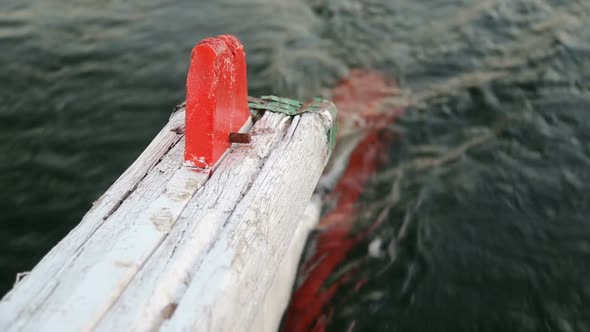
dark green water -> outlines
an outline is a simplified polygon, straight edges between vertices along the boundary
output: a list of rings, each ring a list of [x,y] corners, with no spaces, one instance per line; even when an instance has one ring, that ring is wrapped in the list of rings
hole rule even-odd
[[[457,160],[431,169],[414,171],[400,183],[404,198],[390,212],[386,223],[368,242],[380,238],[385,254],[379,258],[366,259],[366,245],[359,249],[350,260],[361,260],[370,283],[359,293],[343,291],[333,303],[338,304],[333,330],[344,330],[353,322],[358,330],[443,331],[584,331],[590,328],[590,234],[588,133],[590,124],[590,10],[587,1],[512,0],[498,1],[328,1],[272,1],[268,0],[216,1],[114,0],[110,1],[4,0],[0,3],[0,246],[0,286],[4,292],[13,284],[15,273],[28,270],[77,223],[92,204],[138,155],[167,119],[175,104],[181,101],[190,48],[203,37],[224,33],[236,34],[247,47],[251,94],[263,92],[302,98],[322,93],[351,67],[378,68],[391,74],[414,99],[404,120],[396,129],[403,137],[392,151],[394,160],[408,161],[418,156],[440,157],[448,150],[486,132],[498,122],[510,124]],[[369,207],[381,202],[397,178],[390,177],[368,188],[365,203]],[[408,210],[414,218],[400,235]]]

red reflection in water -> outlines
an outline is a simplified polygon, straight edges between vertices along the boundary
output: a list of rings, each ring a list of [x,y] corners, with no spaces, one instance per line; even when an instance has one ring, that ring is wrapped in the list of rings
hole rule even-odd
[[[332,97],[339,110],[339,121],[341,126],[352,125],[369,129],[351,154],[347,167],[330,196],[336,201],[336,206],[321,219],[319,226],[321,231],[314,241],[315,250],[310,259],[304,262],[301,273],[305,277],[302,283],[293,293],[282,329],[289,332],[310,331],[324,331],[332,314],[332,310],[325,311],[325,306],[335,294],[339,286],[351,280],[355,271],[351,270],[326,287],[325,282],[352,249],[378,225],[372,225],[361,233],[352,234],[352,228],[360,213],[355,203],[358,201],[369,178],[385,161],[386,150],[392,142],[394,135],[385,135],[383,129],[393,123],[401,114],[403,110],[391,110],[380,112],[379,106],[385,97],[390,96],[396,88],[395,84],[388,81],[382,73],[369,71],[354,70],[332,90]],[[360,280],[357,285],[360,289],[366,281]]]

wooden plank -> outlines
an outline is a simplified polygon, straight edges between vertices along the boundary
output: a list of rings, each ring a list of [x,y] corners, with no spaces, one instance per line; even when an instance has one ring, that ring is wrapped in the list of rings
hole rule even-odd
[[[74,331],[91,330],[96,323],[118,298],[129,282],[166,236],[190,199],[208,178],[208,174],[181,167],[184,140],[180,141],[164,158],[160,164],[142,181],[133,195],[129,197],[117,211],[81,248],[76,258],[64,270],[58,284],[48,299],[36,311],[32,317],[25,315],[19,317],[19,321],[24,321],[26,330]]]
[[[283,314],[289,303],[291,293],[295,280],[297,271],[303,250],[309,234],[318,224],[321,216],[322,204],[321,196],[318,194],[314,194],[306,208],[299,224],[291,239],[290,244],[285,256],[282,260],[270,287],[266,294],[262,303],[258,308],[254,321],[249,331],[254,332],[273,332],[278,331]]]
[[[33,312],[43,304],[55,289],[60,275],[68,264],[77,258],[80,250],[97,229],[116,212],[126,198],[131,196],[137,188],[140,181],[180,139],[179,133],[183,132],[184,109],[173,114],[169,122],[159,133],[141,155],[93,205],[92,209],[87,213],[79,224],[39,262],[31,272],[29,276],[24,279],[0,301],[0,330],[6,330],[18,319],[26,316]]]
[[[39,295],[23,292],[31,301],[30,306],[11,296],[0,301],[0,329],[8,331],[28,330],[98,331],[177,329],[196,327],[195,318],[186,314],[193,310],[216,330],[233,329],[240,326],[247,327],[262,319],[264,329],[271,329],[279,323],[280,311],[268,310],[272,306],[284,308],[305,237],[311,226],[303,224],[300,219],[329,156],[328,133],[333,121],[328,110],[304,113],[294,118],[281,114],[268,112],[253,127],[251,144],[233,144],[207,182],[209,172],[199,173],[182,166],[184,139],[178,138],[161,157],[106,216],[93,221],[97,224],[73,250],[71,258],[55,261],[61,265],[51,274],[45,275],[37,269],[10,294],[17,294],[21,286],[30,282],[27,291],[38,287]],[[172,127],[175,136],[182,133],[182,125]],[[266,294],[271,287],[280,297]],[[208,310],[213,310],[216,315],[203,317]],[[275,278],[275,272],[280,268],[286,270]],[[278,222],[276,229],[271,231],[271,222]],[[71,246],[72,241],[67,237],[62,242]],[[218,284],[208,276],[220,277]],[[194,298],[195,294],[206,295],[201,298]],[[229,312],[221,312],[229,304]]]
[[[252,325],[290,244],[290,240],[298,226],[305,208],[309,201],[329,155],[329,146],[326,133],[332,124],[330,115],[321,116],[316,113],[307,113],[294,118],[286,135],[271,153],[251,187],[226,221],[226,225],[207,254],[198,265],[194,273],[198,278],[187,280],[191,283],[171,316],[160,328],[164,331],[229,331],[248,330]],[[200,220],[199,224],[220,221],[216,218]]]
[[[119,299],[98,324],[96,330],[101,331],[141,331],[156,330],[164,320],[168,319],[194,275],[194,267],[205,255],[235,207],[253,183],[270,151],[281,141],[288,123],[288,118],[280,114],[268,113],[255,124],[251,132],[252,145],[234,145],[198,194],[193,198],[168,236],[124,291]]]
[[[196,170],[182,166],[182,156],[186,142],[182,138],[163,158],[161,162],[143,179],[136,189],[94,234],[81,247],[77,255],[60,273],[60,277],[49,297],[31,312],[21,315],[10,328],[17,330],[23,328],[27,330],[52,329],[61,330],[91,330],[104,314],[116,301],[129,282],[157,248],[173,226],[190,199],[209,177],[209,171]],[[248,130],[252,124],[249,120],[242,130]]]

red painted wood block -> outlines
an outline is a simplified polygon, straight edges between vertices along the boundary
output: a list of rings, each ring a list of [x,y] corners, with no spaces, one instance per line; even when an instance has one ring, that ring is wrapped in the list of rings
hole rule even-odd
[[[230,118],[230,124],[233,128],[235,124],[232,122],[237,121],[237,125],[242,126],[249,116],[248,98],[247,75],[246,58],[243,46],[239,40],[235,36],[229,35],[221,35],[216,38],[223,40],[231,51],[234,58],[235,70],[235,74],[234,107],[238,112],[234,117]]]
[[[230,145],[228,137],[230,132],[236,132],[242,127],[250,116],[247,101],[247,89],[245,56],[242,45],[236,37],[225,35],[214,38],[206,38],[193,48],[186,86],[186,99],[185,138],[186,142],[185,153],[185,165],[200,168],[210,168],[214,166]]]
[[[403,113],[403,109],[393,109],[381,110],[380,105],[396,88],[395,83],[387,80],[385,75],[379,72],[359,70],[352,70],[348,77],[331,90],[331,95],[338,109],[339,128],[358,130],[359,127],[369,129],[351,153],[344,171],[328,199],[337,203],[321,218],[317,236],[310,238],[313,250],[309,256],[305,257],[300,272],[302,276],[293,292],[281,331],[286,332],[326,331],[334,308],[330,304],[341,285],[353,283],[355,288],[363,286],[367,279],[360,278],[358,271],[353,268],[338,278],[334,278],[338,268],[346,259],[349,253],[363,241],[372,232],[380,226],[384,219],[380,217],[375,219],[374,223],[363,230],[355,229],[355,224],[362,212],[358,203],[371,177],[384,163],[384,152],[388,151],[395,136],[384,134],[383,129],[389,127]]]

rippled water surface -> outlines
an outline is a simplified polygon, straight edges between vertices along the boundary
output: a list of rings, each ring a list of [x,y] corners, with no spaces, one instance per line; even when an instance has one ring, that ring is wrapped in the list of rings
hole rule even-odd
[[[3,292],[9,289],[17,272],[28,270],[78,222],[91,205],[138,155],[165,122],[174,106],[181,101],[190,48],[201,38],[222,33],[236,34],[247,47],[251,93],[277,93],[298,98],[322,94],[351,68],[377,68],[397,79],[403,91],[388,102],[407,106],[407,116],[393,129],[400,134],[388,173],[376,178],[364,197],[368,212],[383,206],[392,184],[398,181],[402,194],[383,227],[367,240],[383,242],[382,255],[368,259],[365,244],[350,259],[361,263],[368,282],[361,292],[343,290],[332,304],[337,309],[331,329],[422,331],[582,331],[590,329],[590,229],[588,204],[590,155],[588,144],[590,129],[590,5],[587,1],[519,0],[388,1],[272,0],[217,1],[114,0],[109,1],[7,0],[0,2],[0,247],[0,285]],[[415,169],[412,159],[430,157],[429,167]]]

